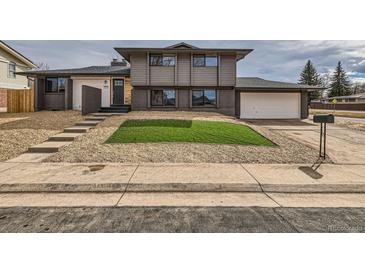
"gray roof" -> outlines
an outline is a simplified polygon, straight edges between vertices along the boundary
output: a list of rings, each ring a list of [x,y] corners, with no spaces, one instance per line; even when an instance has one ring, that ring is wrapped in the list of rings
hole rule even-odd
[[[69,69],[51,70],[31,70],[24,72],[20,72],[16,74],[31,76],[61,76],[84,75],[130,75],[130,68],[127,66],[89,66],[89,67]]]
[[[190,52],[198,54],[213,53],[219,52],[226,53],[235,53],[237,56],[236,60],[238,61],[242,59],[251,52],[254,50],[252,49],[247,49],[239,48],[241,49],[227,48],[199,48],[189,44],[185,43],[180,43],[168,47],[160,48],[162,47],[157,48],[151,47],[138,47],[122,48],[116,47],[114,48],[125,60],[130,61],[130,53],[143,53],[147,52],[154,53],[165,53]]]
[[[241,89],[239,88],[246,89],[255,89],[259,90],[272,89],[282,89],[293,90],[304,89],[309,90],[324,89],[321,87],[316,86],[302,85],[300,84],[283,82],[266,80],[261,78],[255,77],[238,77],[236,81],[236,88]]]

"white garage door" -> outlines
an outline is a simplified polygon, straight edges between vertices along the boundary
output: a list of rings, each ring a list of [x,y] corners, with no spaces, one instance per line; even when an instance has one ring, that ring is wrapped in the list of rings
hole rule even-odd
[[[241,103],[240,117],[247,119],[295,119],[300,118],[300,93],[276,93],[241,93],[240,97]]]

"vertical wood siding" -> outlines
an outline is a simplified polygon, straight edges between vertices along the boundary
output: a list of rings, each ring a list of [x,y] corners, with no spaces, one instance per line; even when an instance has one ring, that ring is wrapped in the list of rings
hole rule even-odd
[[[10,89],[11,90],[7,90],[7,112],[11,113],[26,112],[34,112],[34,93],[33,89],[24,89],[20,90]]]

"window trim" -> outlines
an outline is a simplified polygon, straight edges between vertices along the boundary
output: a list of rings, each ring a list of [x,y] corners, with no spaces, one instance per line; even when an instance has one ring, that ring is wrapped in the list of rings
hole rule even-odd
[[[218,55],[206,54],[193,54],[193,67],[217,67],[219,66]],[[215,66],[207,65],[206,59],[208,58],[212,58],[213,56],[216,60],[216,64]],[[195,57],[204,58],[204,64],[202,65],[196,65],[194,59],[195,61]]]
[[[65,83],[65,86],[63,91],[60,91],[59,80],[60,79],[65,79],[66,81],[66,78],[62,77],[52,76],[48,76],[50,77],[45,77],[45,85],[44,92],[48,94],[64,94],[67,88],[67,83]],[[51,91],[47,90],[47,79],[51,79],[49,78],[53,79],[57,79],[56,84],[56,90],[58,91]]]
[[[149,56],[149,66],[158,67],[175,67],[176,65],[176,54],[164,54],[150,53]],[[152,64],[151,60],[152,59],[150,58],[154,56],[160,56],[161,58],[161,63],[159,64]],[[166,58],[167,57],[173,57],[174,59],[173,65],[165,65],[164,62],[164,58]]]
[[[10,78],[15,79],[16,77],[16,63],[11,61],[8,64],[8,78]],[[11,70],[12,65],[14,68],[14,70]]]
[[[170,108],[176,108],[177,98],[177,94],[176,90],[172,89],[154,89],[150,91],[151,100],[150,101],[151,107],[157,107]],[[173,91],[175,96],[175,104],[173,105],[165,105],[164,98],[164,92],[166,91]],[[152,103],[152,93],[155,91],[162,91],[162,104],[158,105]]]
[[[194,108],[216,108],[218,107],[217,96],[218,98],[218,93],[216,89],[196,89],[191,91],[191,106]],[[205,104],[204,100],[206,91],[214,91],[215,93],[215,104]],[[193,93],[195,92],[203,92],[203,105],[194,105],[193,97]]]

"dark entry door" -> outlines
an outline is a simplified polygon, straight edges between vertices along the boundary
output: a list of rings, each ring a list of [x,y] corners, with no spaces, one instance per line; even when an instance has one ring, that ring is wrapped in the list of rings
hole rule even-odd
[[[116,105],[120,105],[124,104],[124,80],[122,79],[113,79],[113,104]]]

